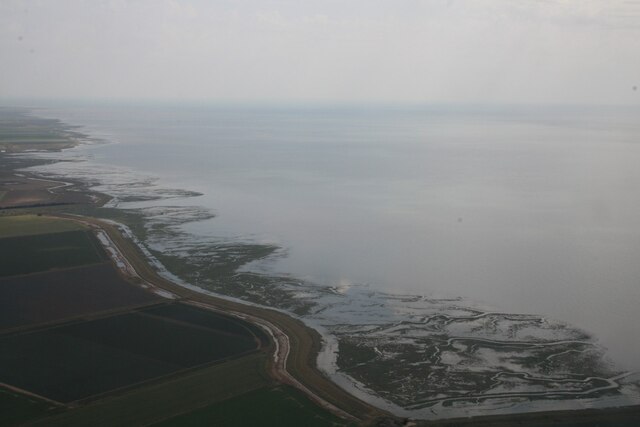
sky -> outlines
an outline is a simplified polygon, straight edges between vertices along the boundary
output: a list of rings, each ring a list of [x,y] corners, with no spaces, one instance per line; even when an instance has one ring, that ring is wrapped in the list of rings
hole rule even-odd
[[[226,1],[130,0],[0,0],[0,98],[88,98],[249,102],[475,103],[640,104],[640,0],[232,0]]]

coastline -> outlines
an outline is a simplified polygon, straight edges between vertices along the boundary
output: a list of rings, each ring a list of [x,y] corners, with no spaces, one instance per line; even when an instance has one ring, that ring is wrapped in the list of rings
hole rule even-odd
[[[176,280],[171,280],[158,273],[155,263],[161,263],[156,259],[149,259],[150,253],[145,254],[146,247],[138,242],[127,242],[127,231],[107,222],[102,222],[100,226],[110,230],[110,237],[125,246],[130,245],[126,250],[127,256],[136,259],[135,263],[149,278],[154,277],[153,282],[160,281],[163,285],[163,289],[177,294],[184,298],[203,299],[218,309],[242,312],[248,310],[247,315],[259,313],[260,316],[265,316],[275,322],[283,322],[287,325],[283,329],[297,337],[299,348],[289,354],[292,360],[289,366],[305,383],[319,381],[316,392],[333,396],[332,400],[336,400],[335,395],[342,396],[337,398],[338,402],[344,403],[344,398],[348,401],[353,398],[350,393],[343,390],[318,370],[316,363],[322,340],[320,334],[316,330],[303,332],[309,326],[301,323],[303,319],[292,317],[283,310],[264,307],[250,302],[243,301],[237,298],[224,296],[192,285],[184,286],[186,283],[180,279]],[[89,189],[90,184],[75,182],[71,186],[81,186],[88,193],[99,194]],[[516,415],[497,415],[493,417],[517,417],[529,415],[525,413]],[[359,408],[358,411],[366,415],[371,408]],[[102,221],[100,219],[88,217],[84,220]],[[106,203],[107,196],[102,195],[102,204]],[[38,173],[28,172],[35,177]],[[446,423],[454,419],[441,421]],[[336,391],[336,387],[343,392]],[[345,394],[352,397],[345,397]],[[58,187],[62,189],[67,187]]]
[[[152,292],[170,299],[180,299],[182,302],[242,319],[259,326],[269,333],[275,345],[271,368],[273,376],[280,382],[293,386],[304,393],[314,402],[343,419],[360,422],[370,420],[381,415],[363,402],[350,402],[349,410],[358,414],[357,418],[327,400],[328,398],[342,405],[349,401],[348,396],[335,390],[325,393],[328,388],[317,371],[296,372],[299,376],[306,379],[306,384],[315,384],[311,389],[294,377],[287,369],[289,357],[293,352],[292,360],[297,360],[295,353],[305,353],[310,351],[305,347],[310,340],[312,348],[317,348],[319,344],[317,335],[309,333],[293,319],[279,313],[273,313],[267,308],[261,308],[238,301],[228,300],[221,296],[217,296],[195,287],[187,287],[164,278],[150,267],[152,263],[148,262],[140,248],[127,238],[119,228],[119,224],[94,218],[57,214],[50,217],[70,219],[91,227],[97,233],[103,233],[104,238],[99,238],[123,273],[131,279],[151,288]],[[283,329],[293,336],[293,341]],[[301,365],[293,363],[298,370]],[[352,410],[362,404],[356,411]]]
[[[188,284],[175,276],[167,278],[160,275],[159,271],[169,273],[148,251],[127,227],[112,220],[95,216],[66,213],[74,207],[102,208],[112,200],[112,196],[91,189],[92,183],[65,177],[60,179],[26,169],[36,166],[55,164],[61,161],[48,155],[43,158],[36,155],[56,153],[83,145],[81,134],[74,132],[74,138],[62,147],[55,145],[49,149],[21,151],[17,149],[3,150],[0,157],[12,166],[4,170],[4,174],[29,182],[42,181],[53,185],[44,187],[41,203],[25,203],[21,200],[15,201],[15,206],[4,205],[0,208],[8,215],[30,212],[34,209],[43,210],[39,215],[66,219],[79,222],[92,228],[120,271],[129,279],[142,284],[152,292],[165,298],[176,299],[210,310],[241,318],[265,330],[271,336],[275,347],[269,371],[276,381],[296,388],[317,405],[347,421],[368,424],[381,417],[393,419],[391,415],[356,398],[336,385],[317,369],[314,361],[322,345],[322,338],[317,332],[281,310],[273,309],[230,297],[225,297]],[[68,202],[55,202],[56,197],[83,195]],[[65,130],[66,125],[56,119],[58,126]]]

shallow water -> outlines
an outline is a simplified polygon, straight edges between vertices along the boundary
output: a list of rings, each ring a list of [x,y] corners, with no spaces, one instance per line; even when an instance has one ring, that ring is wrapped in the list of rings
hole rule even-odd
[[[162,251],[187,258],[204,253],[206,244],[264,244],[275,249],[268,257],[244,254],[241,270],[289,278],[298,284],[289,290],[318,305],[304,318],[327,329],[329,341],[374,348],[380,353],[367,369],[384,369],[389,359],[401,368],[401,355],[434,353],[412,363],[466,366],[465,377],[459,380],[460,390],[486,387],[482,392],[494,395],[492,408],[529,408],[529,399],[514,398],[506,405],[501,389],[552,396],[544,400],[560,398],[557,389],[580,373],[567,371],[563,363],[552,367],[512,361],[528,357],[539,361],[588,353],[590,366],[604,349],[615,367],[592,367],[603,379],[585,390],[606,388],[606,378],[640,368],[640,335],[638,331],[640,292],[640,191],[640,109],[494,109],[462,108],[384,109],[157,107],[104,106],[54,106],[36,112],[84,126],[85,133],[115,143],[75,149],[64,155],[90,160],[80,164],[59,164],[44,170],[96,179],[120,201],[120,207],[145,209],[150,219],[166,222],[172,212],[179,220],[176,227],[191,237],[157,236],[147,243]],[[373,382],[365,385],[401,407],[417,410],[447,399],[433,391],[418,393],[425,385],[405,385],[407,398],[397,398],[401,389],[383,391]],[[180,190],[156,200],[127,203],[127,193],[140,194],[167,187],[203,193],[199,198],[186,198]],[[576,340],[587,344],[560,348],[551,354],[535,342],[562,342]],[[460,338],[472,337],[482,350],[471,358]],[[565,391],[577,400],[587,373]],[[494,340],[508,341],[518,349],[514,355],[496,348]],[[469,374],[491,365],[490,384]],[[210,252],[210,258],[188,261],[206,267],[221,252]],[[425,350],[425,339],[445,336],[441,344]],[[401,335],[389,326],[414,321]],[[401,294],[427,296],[418,302],[394,297]],[[366,372],[345,372],[361,381],[368,382]],[[334,354],[326,367],[337,371]],[[405,347],[389,342],[403,336]],[[449,321],[433,326],[434,321],[444,315]],[[598,406],[595,399],[581,405]],[[597,394],[589,398],[615,399]]]

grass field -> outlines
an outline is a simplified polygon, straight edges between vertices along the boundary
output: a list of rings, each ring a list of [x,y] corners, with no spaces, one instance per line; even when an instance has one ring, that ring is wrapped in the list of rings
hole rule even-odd
[[[219,402],[183,415],[172,418],[154,425],[157,427],[190,427],[213,426],[250,426],[273,427],[299,426],[312,427],[345,426],[346,422],[319,408],[296,390],[289,387],[283,386],[275,388],[257,390],[223,402]]]
[[[8,215],[6,216],[0,216],[0,238],[30,235],[52,233],[79,230],[84,230],[87,228],[80,224],[72,221],[34,215]]]
[[[104,251],[97,241],[86,231],[67,231],[58,233],[8,237],[0,239],[0,277],[39,272],[55,268],[59,269],[101,262],[108,259]]]
[[[248,330],[240,333],[212,329],[138,312],[128,313],[31,332],[5,335],[0,338],[0,381],[59,402],[71,402],[124,387],[189,368],[238,356],[257,349],[259,343]]]
[[[29,420],[39,417],[51,412],[51,406],[44,402],[18,394],[4,388],[0,388],[0,427],[18,426]]]
[[[221,401],[267,386],[270,382],[264,369],[268,355],[261,353],[254,353],[247,356],[187,373],[166,381],[137,388],[121,395],[109,397],[69,411],[53,418],[48,418],[33,425],[40,427],[82,427],[86,426],[99,427],[148,425],[213,403]]]
[[[155,303],[163,300],[159,297],[127,282],[121,277],[111,263],[100,264],[19,276],[0,278],[0,331],[9,329],[59,321],[93,313]]]

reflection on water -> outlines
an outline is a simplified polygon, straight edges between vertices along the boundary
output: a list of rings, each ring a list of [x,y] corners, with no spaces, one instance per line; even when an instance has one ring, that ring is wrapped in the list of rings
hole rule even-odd
[[[338,365],[359,361],[372,369],[384,367],[389,353],[414,354],[414,363],[466,366],[458,383],[500,397],[507,390],[550,396],[607,388],[617,371],[598,365],[600,344],[609,349],[607,356],[624,369],[640,369],[640,336],[637,330],[640,268],[635,256],[640,252],[640,111],[615,109],[479,110],[437,110],[258,109],[98,107],[75,109],[66,107],[47,110],[46,114],[84,125],[90,134],[121,143],[76,150],[74,155],[89,156],[92,162],[48,168],[92,177],[101,169],[109,191],[120,196],[121,208],[142,209],[158,221],[158,206],[172,206],[170,212],[196,204],[209,211],[177,226],[177,232],[149,244],[177,257],[191,258],[203,268],[215,262],[241,267],[244,287],[254,289],[241,295],[259,300],[255,272],[278,277],[301,297],[328,311],[340,306],[329,302],[324,286],[356,285],[349,300],[365,301],[364,295],[430,295],[464,299],[462,319],[471,316],[475,321],[451,321],[438,330],[427,306],[419,317],[425,323],[401,332],[414,342],[401,347],[376,344],[377,335],[359,336],[360,328],[380,327],[396,336],[401,333],[387,326],[415,318],[399,313],[403,306],[381,296],[377,304],[398,317],[362,323],[352,313],[347,336],[317,311],[306,311],[307,320],[326,326],[352,360],[338,360]],[[204,194],[195,200],[178,191],[147,202],[127,182],[132,180],[131,170],[144,175],[142,188],[180,188]],[[600,377],[588,385],[582,372],[559,372],[548,363],[577,360],[584,355]],[[415,409],[431,401],[445,402],[432,390],[418,401],[403,401],[395,389],[396,403]],[[500,313],[534,314],[531,321],[473,312],[481,303]],[[550,326],[547,317],[567,322],[594,335],[599,345],[574,329]],[[436,307],[440,320],[456,318],[450,304]],[[185,232],[199,237],[201,244],[185,246],[178,235]],[[376,389],[368,374],[351,369],[350,375]],[[558,347],[529,345],[534,340],[568,341]],[[527,334],[508,334],[515,321]],[[234,241],[253,247],[229,252]],[[208,286],[202,274],[187,278]],[[430,341],[414,341],[416,330]],[[518,341],[505,350],[503,340]],[[550,331],[562,331],[561,336],[549,336]],[[485,365],[495,368],[476,374]],[[258,246],[268,248],[255,257]],[[464,325],[464,333],[451,327]],[[261,281],[263,287],[277,282]]]

